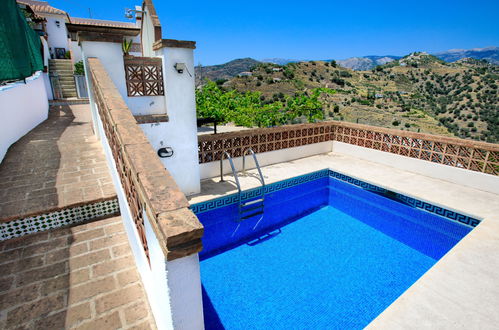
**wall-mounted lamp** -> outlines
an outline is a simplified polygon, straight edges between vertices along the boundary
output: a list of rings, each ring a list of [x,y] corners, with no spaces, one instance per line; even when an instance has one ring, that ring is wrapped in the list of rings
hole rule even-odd
[[[181,74],[185,71],[184,70],[192,77],[192,76],[187,67],[185,63],[175,63],[174,67],[176,71],[180,74]]]
[[[56,20],[55,23],[58,28],[60,27],[60,21]]]
[[[159,149],[157,153],[160,158],[165,158],[172,157],[174,153],[172,148],[170,147],[163,147]]]
[[[174,67],[177,72],[181,74],[182,74],[185,69],[186,71],[186,67],[185,63],[175,63]]]
[[[131,19],[134,18],[133,12],[134,13],[139,13],[143,14],[144,12],[145,11],[135,9],[131,9],[127,8],[125,10],[125,18]]]

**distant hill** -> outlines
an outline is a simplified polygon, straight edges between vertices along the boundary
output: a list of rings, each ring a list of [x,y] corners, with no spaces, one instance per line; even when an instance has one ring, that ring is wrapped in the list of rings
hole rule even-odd
[[[276,58],[270,58],[266,59],[261,60],[261,62],[281,65],[285,65],[289,63],[293,63],[303,61],[301,60],[292,59]]]
[[[236,76],[242,72],[250,71],[254,67],[261,62],[251,58],[244,58],[242,59],[238,59],[228,62],[224,64],[209,66],[199,66],[195,67],[196,86],[200,85],[207,78],[214,81],[219,80],[228,80]]]
[[[454,62],[461,59],[466,58],[480,59],[484,59],[493,64],[499,65],[499,47],[487,47],[485,48],[476,48],[467,50],[463,49],[454,49],[443,52],[435,53],[433,55],[447,62]]]
[[[483,59],[493,64],[499,65],[499,47],[485,47],[487,48],[461,49],[454,49],[442,52],[434,53],[432,55],[446,62],[454,62],[464,58],[471,58],[480,60]],[[382,65],[401,58],[400,56],[386,55],[388,56],[372,56],[354,57],[341,60],[336,60],[338,64],[343,67],[358,71],[363,71],[370,70],[378,65]]]
[[[437,57],[424,52],[416,52],[366,71],[356,71],[336,65],[328,61],[315,61],[292,63],[283,66],[267,63],[261,63],[253,69],[251,75],[233,78],[220,85],[225,90],[231,90],[260,92],[263,102],[286,101],[286,96],[292,96],[299,92],[306,92],[316,88],[328,88],[336,90],[336,94],[323,96],[323,108],[326,118],[426,133],[459,137],[499,143],[499,66],[477,59],[465,58],[449,63]],[[384,56],[369,60],[388,61]]]
[[[358,71],[362,71],[369,70],[379,65],[383,65],[392,61],[400,59],[402,57],[398,56],[387,55],[385,56],[374,56],[354,57],[343,60],[337,60],[337,62],[340,66],[354,70]]]

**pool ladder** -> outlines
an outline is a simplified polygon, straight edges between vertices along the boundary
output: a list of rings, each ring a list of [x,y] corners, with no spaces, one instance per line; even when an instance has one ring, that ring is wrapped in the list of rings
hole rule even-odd
[[[241,222],[259,215],[262,216],[258,219],[257,223],[263,220],[265,193],[265,183],[263,175],[256,156],[254,152],[250,147],[243,152],[243,166],[242,173],[246,173],[245,164],[245,158],[248,152],[252,155],[259,175],[259,180],[261,184],[259,197],[257,199],[251,198],[242,200],[242,195],[241,188],[237,172],[232,159],[228,152],[224,152],[220,160],[220,172],[221,182],[223,182],[223,161],[225,156],[228,159],[234,176],[238,191],[238,217],[237,222]]]

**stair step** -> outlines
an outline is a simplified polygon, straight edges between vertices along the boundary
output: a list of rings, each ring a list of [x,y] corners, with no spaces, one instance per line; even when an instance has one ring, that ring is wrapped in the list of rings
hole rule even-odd
[[[242,205],[242,207],[246,207],[240,211],[242,212],[240,213],[247,213],[257,209],[263,209],[264,207],[264,203],[257,205],[249,205],[249,208],[247,205],[245,206]]]
[[[57,70],[66,70],[73,69],[73,66],[71,65],[49,65],[49,69],[54,70],[54,69]]]
[[[255,216],[260,215],[264,213],[263,211],[259,211],[257,212],[256,212],[246,216],[239,218],[242,220],[244,220],[255,217]]]
[[[261,202],[265,201],[264,200],[263,198],[258,198],[260,199],[257,199],[246,202],[241,203],[241,206],[245,207],[246,206],[247,206]]]

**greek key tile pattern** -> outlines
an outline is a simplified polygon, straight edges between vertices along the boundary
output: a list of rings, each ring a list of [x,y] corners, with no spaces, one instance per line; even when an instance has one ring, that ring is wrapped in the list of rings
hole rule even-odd
[[[474,227],[480,223],[480,220],[469,216],[428,203],[402,194],[396,193],[391,191],[331,170],[326,169],[270,184],[265,186],[265,194],[281,190],[328,176],[356,186],[366,190],[381,194],[389,195],[390,199],[400,202],[412,207],[444,217],[452,221],[456,221],[467,226]],[[191,205],[191,210],[196,214],[237,203],[238,199],[237,193],[230,195]],[[260,195],[261,188],[257,188],[241,192],[243,200],[254,198]]]
[[[112,215],[119,214],[119,207],[117,199],[109,200],[56,211],[6,222],[0,224],[0,239],[1,241],[47,230],[71,225],[91,220],[97,218]]]
[[[329,170],[325,169],[311,173],[270,184],[265,186],[265,194],[267,194],[281,190],[304,183],[328,176]],[[230,195],[195,204],[190,206],[191,210],[196,214],[208,211],[214,209],[237,203],[238,202],[238,198],[237,194]],[[261,188],[255,188],[242,192],[241,199],[245,200],[257,197],[261,194]]]

